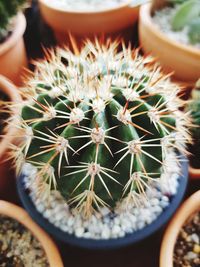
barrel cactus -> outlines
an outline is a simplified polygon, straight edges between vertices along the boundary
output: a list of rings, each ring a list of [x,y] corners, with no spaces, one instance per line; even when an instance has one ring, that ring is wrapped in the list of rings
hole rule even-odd
[[[20,134],[24,137],[21,141],[21,145],[13,146],[12,154],[18,171],[26,161],[37,167],[36,183],[40,185],[38,194],[47,194],[53,189],[59,190],[73,211],[81,212],[87,218],[104,206],[108,207],[112,210],[117,204],[123,201],[128,207],[129,203],[136,203],[140,199],[145,199],[145,191],[153,180],[159,181],[160,175],[165,172],[167,165],[165,161],[166,156],[171,150],[185,152],[185,143],[189,138],[187,127],[189,118],[179,110],[183,102],[176,96],[179,90],[178,86],[170,82],[169,75],[163,75],[151,57],[144,58],[139,55],[139,51],[123,47],[121,52],[117,53],[117,43],[109,43],[103,46],[98,43],[94,44],[87,42],[80,52],[74,47],[75,52],[73,53],[66,49],[57,48],[55,52],[49,51],[46,59],[35,63],[36,69],[33,75],[28,80],[22,92],[25,99],[21,104],[20,125]],[[179,157],[177,153],[177,162]]]

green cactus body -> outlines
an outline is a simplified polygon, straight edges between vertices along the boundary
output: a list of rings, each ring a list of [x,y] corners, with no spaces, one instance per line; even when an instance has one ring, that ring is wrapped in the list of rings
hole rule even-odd
[[[165,171],[164,159],[168,149],[177,148],[184,152],[184,142],[189,138],[185,124],[186,119],[178,109],[182,102],[176,96],[178,89],[176,85],[171,83],[168,77],[161,74],[159,68],[155,66],[151,59],[139,56],[137,51],[133,52],[125,47],[121,53],[116,53],[116,43],[107,46],[93,45],[88,42],[79,55],[75,55],[69,51],[58,49],[54,55],[53,51],[48,60],[36,64],[36,71],[28,82],[24,92],[26,99],[22,104],[21,121],[21,126],[24,130],[25,139],[20,148],[25,161],[31,163],[38,168],[37,182],[49,184],[49,190],[56,189],[60,191],[65,199],[75,210],[82,211],[87,217],[102,206],[115,207],[116,203],[124,199],[131,200],[136,195],[144,196],[149,181],[156,179]]]

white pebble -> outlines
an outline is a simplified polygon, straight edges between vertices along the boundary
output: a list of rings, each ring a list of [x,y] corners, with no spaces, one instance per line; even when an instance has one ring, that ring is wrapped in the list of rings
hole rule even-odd
[[[82,237],[84,232],[84,228],[79,227],[79,229],[78,227],[75,231],[75,235],[78,237]]]
[[[185,259],[192,260],[198,257],[199,256],[195,253],[191,251],[187,253],[184,257]]]
[[[194,233],[188,237],[192,238],[190,239],[193,241],[197,244],[199,244],[200,242],[199,236],[196,234]]]
[[[101,237],[104,239],[109,239],[111,235],[111,232],[109,228],[105,225],[103,229],[102,230]]]

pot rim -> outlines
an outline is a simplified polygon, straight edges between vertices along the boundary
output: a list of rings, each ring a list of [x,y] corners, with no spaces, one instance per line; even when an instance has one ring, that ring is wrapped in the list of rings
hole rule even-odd
[[[50,265],[50,267],[63,267],[63,264],[58,250],[56,246],[47,233],[38,226],[30,217],[24,209],[14,204],[10,203],[6,201],[0,200],[0,214],[4,215],[16,220],[28,229],[38,240],[41,244],[45,252]]]
[[[144,24],[150,29],[150,31],[154,32],[155,35],[164,42],[168,43],[170,45],[175,47],[184,52],[192,54],[194,57],[196,56],[200,57],[200,49],[190,46],[191,45],[182,44],[179,42],[169,38],[159,29],[153,21],[151,15],[152,5],[151,3],[147,3],[147,4],[142,5],[140,11],[140,24]],[[142,23],[141,22],[142,20]]]
[[[97,239],[77,238],[75,235],[64,232],[49,222],[42,214],[38,212],[33,203],[27,191],[24,187],[24,177],[22,173],[17,179],[17,188],[21,201],[23,205],[30,215],[37,223],[58,240],[71,245],[92,250],[109,250],[120,248],[138,243],[148,237],[152,235],[165,225],[174,213],[180,204],[180,203],[183,198],[185,191],[187,187],[188,177],[188,162],[185,156],[181,156],[181,171],[177,193],[175,196],[172,196],[170,204],[158,217],[157,219],[142,229],[137,231],[130,234],[126,234],[123,238],[112,239],[104,240],[106,239],[95,240]]]
[[[58,12],[71,14],[76,15],[96,15],[103,14],[108,12],[112,12],[119,11],[124,8],[128,8],[127,7],[131,9],[137,8],[139,6],[131,6],[129,5],[131,1],[132,0],[126,0],[126,2],[118,5],[115,7],[109,8],[105,8],[98,11],[99,10],[85,11],[78,11],[80,10],[74,11],[66,9],[63,9],[58,7],[54,7],[54,6],[49,4],[46,0],[39,0],[39,3],[43,5],[47,8],[51,10],[54,10]]]
[[[194,213],[198,211],[200,211],[200,190],[196,192],[187,199],[181,206],[170,222],[166,230],[162,241],[160,253],[160,267],[173,267],[173,255],[175,243],[179,233],[186,220]]]
[[[16,104],[22,101],[22,99],[17,88],[16,87],[10,80],[5,77],[1,75],[0,76],[0,91],[2,91],[8,96],[9,100]],[[10,127],[9,127],[8,131],[5,134],[0,142],[0,161],[4,153],[8,150],[8,146],[15,138],[15,136],[14,136],[17,130],[14,126]],[[17,125],[18,123],[18,121],[16,117],[14,117],[11,123],[12,123],[12,125]],[[16,113],[18,112],[18,107],[16,106],[13,107],[13,112]]]
[[[23,35],[25,31],[26,27],[26,20],[24,15],[20,12],[16,15],[15,20],[15,22],[13,30],[10,36],[1,44],[0,45],[0,56],[6,53],[10,50]]]

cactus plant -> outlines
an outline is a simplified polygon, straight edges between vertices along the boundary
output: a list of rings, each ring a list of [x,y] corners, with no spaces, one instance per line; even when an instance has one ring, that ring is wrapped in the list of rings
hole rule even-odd
[[[186,1],[181,1],[184,3],[181,3],[176,12],[172,20],[171,24],[174,31],[179,31],[183,29],[186,25],[188,28],[188,36],[191,43],[191,44],[195,44],[200,42],[200,1],[198,0],[188,0]],[[175,0],[171,2],[176,3],[180,3],[179,1]]]
[[[0,3],[0,41],[4,39],[8,34],[9,31],[12,30],[11,27],[11,18],[15,16],[20,9],[22,8],[26,1],[27,0],[15,0],[9,1],[5,0],[1,0]]]
[[[36,70],[33,75],[26,83],[26,87],[22,91],[25,99],[21,104],[21,114],[19,115],[20,135],[24,136],[20,146],[12,146],[12,156],[19,172],[24,162],[28,162],[36,166],[38,171],[34,182],[40,185],[40,194],[47,194],[54,189],[59,190],[73,210],[80,212],[87,218],[104,206],[112,208],[123,199],[128,204],[145,198],[145,191],[149,186],[149,181],[155,180],[159,181],[160,174],[165,172],[166,163],[165,158],[170,149],[185,152],[185,143],[190,137],[186,126],[189,122],[188,116],[179,111],[182,101],[176,96],[179,90],[178,86],[170,82],[169,75],[163,75],[151,57],[144,58],[140,56],[138,50],[133,51],[129,48],[123,47],[122,52],[116,53],[117,43],[108,43],[104,46],[88,42],[79,53],[74,43],[74,54],[66,49],[57,48],[55,52],[49,51],[46,60],[36,62]]]

